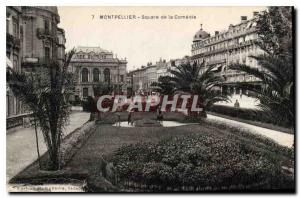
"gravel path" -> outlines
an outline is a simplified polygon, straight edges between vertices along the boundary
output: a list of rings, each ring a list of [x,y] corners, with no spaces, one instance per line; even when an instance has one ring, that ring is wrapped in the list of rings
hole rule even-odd
[[[236,121],[224,118],[218,116],[210,115],[209,113],[208,118],[210,120],[218,121],[224,123],[225,123],[232,126],[241,128],[247,130],[252,133],[259,134],[269,138],[273,140],[279,144],[290,148],[293,146],[294,142],[294,135],[279,131],[277,131],[260,127],[249,124]]]
[[[17,128],[8,130],[6,136],[6,163],[7,181],[19,172],[23,170],[27,166],[37,159],[36,144],[34,128],[32,127],[28,128],[24,128],[20,127],[22,128]],[[73,131],[80,126],[86,122],[89,118],[89,113],[83,112],[73,112],[70,117],[70,124],[66,126],[64,133],[66,135]],[[38,134],[39,138],[39,146],[41,155],[46,152],[46,146],[43,140],[40,130]]]

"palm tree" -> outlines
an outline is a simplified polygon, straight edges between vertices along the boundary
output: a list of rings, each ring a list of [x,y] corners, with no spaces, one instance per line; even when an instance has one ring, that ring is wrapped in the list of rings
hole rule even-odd
[[[203,112],[206,117],[206,111],[215,103],[221,101],[229,101],[227,93],[221,93],[221,91],[217,90],[221,85],[224,79],[220,76],[215,74],[213,70],[216,66],[210,66],[206,68],[202,73],[200,69],[206,66],[204,61],[200,64],[195,64],[197,63],[192,64],[188,63],[177,66],[175,69],[171,70],[172,80],[175,86],[175,90],[178,91],[188,92],[192,94],[198,94],[203,105]]]
[[[271,54],[265,54],[257,56],[249,56],[252,58],[256,59],[258,63],[261,67],[261,69],[251,67],[247,65],[241,64],[233,64],[228,68],[245,72],[261,80],[263,84],[261,88],[246,87],[251,90],[260,101],[259,107],[266,112],[266,115],[272,118],[278,124],[286,126],[293,126],[295,118],[294,105],[295,101],[294,88],[294,75],[293,56],[288,53],[284,54],[277,55]]]
[[[47,66],[42,66],[36,67],[34,72],[20,72],[10,68],[7,68],[7,82],[14,95],[30,109],[35,122],[37,123],[41,130],[47,147],[50,161],[49,162],[48,170],[57,170],[60,168],[59,155],[60,146],[63,133],[63,128],[69,117],[70,111],[68,100],[72,93],[74,87],[72,78],[72,74],[68,73],[68,67],[71,59],[74,53],[74,49],[65,56],[65,63],[61,66],[56,62],[52,62]]]
[[[170,81],[172,80],[170,76],[161,76],[158,78],[158,82],[155,82],[151,83],[151,86],[155,87],[154,90],[155,91],[156,91],[162,94],[168,95],[173,93],[174,92],[174,88],[175,88],[173,83]]]

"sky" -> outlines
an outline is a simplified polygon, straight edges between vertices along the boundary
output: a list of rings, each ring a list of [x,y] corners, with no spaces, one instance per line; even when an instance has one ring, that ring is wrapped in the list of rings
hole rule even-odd
[[[66,49],[69,50],[77,46],[84,46],[99,47],[113,52],[119,58],[124,58],[128,61],[127,70],[131,70],[139,68],[149,62],[155,63],[161,58],[167,60],[181,58],[186,55],[191,55],[191,47],[194,34],[200,29],[200,24],[202,24],[203,29],[212,35],[217,31],[227,30],[230,24],[239,24],[241,16],[246,16],[251,19],[254,11],[261,11],[266,9],[266,7],[74,7],[70,7],[65,6],[57,8],[60,16],[60,22],[59,26],[65,30],[66,38]],[[136,15],[136,19],[100,19],[100,15],[120,15],[123,17]],[[148,17],[157,15],[160,19],[142,19],[143,15]],[[190,16],[190,19],[175,19],[175,15],[180,16]],[[165,20],[160,17],[167,17]],[[173,15],[173,19],[168,17]]]

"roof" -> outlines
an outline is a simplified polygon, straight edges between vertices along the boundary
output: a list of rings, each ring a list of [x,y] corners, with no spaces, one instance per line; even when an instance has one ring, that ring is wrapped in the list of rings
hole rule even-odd
[[[91,47],[77,46],[79,47],[75,48],[76,52],[80,52],[81,51],[85,53],[91,53],[89,52],[100,53],[107,53],[112,54],[112,52],[110,52],[107,50],[103,49],[99,47]]]
[[[210,35],[210,34],[205,31],[202,30],[202,28],[198,31],[197,31],[195,35],[194,34],[194,38],[193,41],[197,41],[205,39],[211,36]]]
[[[54,14],[58,15],[58,10],[56,6],[27,6],[27,8],[36,8],[47,11],[52,12]]]

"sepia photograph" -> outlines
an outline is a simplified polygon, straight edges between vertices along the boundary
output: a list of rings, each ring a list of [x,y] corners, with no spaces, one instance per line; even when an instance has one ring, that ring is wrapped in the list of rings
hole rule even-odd
[[[295,6],[99,6],[42,6],[6,6],[6,191],[10,193],[19,192],[75,192],[98,193],[259,193],[296,193],[296,105]]]

